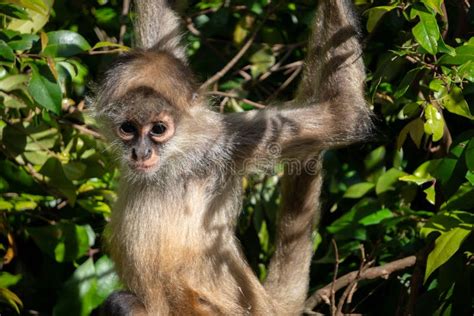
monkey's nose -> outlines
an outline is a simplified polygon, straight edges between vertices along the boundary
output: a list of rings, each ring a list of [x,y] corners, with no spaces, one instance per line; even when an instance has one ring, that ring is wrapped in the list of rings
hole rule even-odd
[[[151,148],[147,148],[142,150],[134,148],[132,148],[132,159],[136,161],[145,161],[152,157],[152,150]]]

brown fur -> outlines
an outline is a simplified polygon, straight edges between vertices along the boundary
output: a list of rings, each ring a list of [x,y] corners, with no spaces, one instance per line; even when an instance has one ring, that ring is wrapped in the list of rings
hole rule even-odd
[[[109,71],[96,100],[95,111],[123,164],[119,198],[113,212],[107,235],[110,252],[122,281],[143,305],[130,304],[129,313],[155,315],[295,315],[301,314],[308,287],[311,256],[311,231],[318,205],[321,183],[321,155],[325,149],[342,146],[365,139],[370,130],[370,114],[363,97],[364,74],[360,47],[356,37],[357,27],[347,0],[321,0],[305,65],[305,72],[295,100],[281,106],[259,111],[223,115],[208,110],[205,99],[198,93],[176,36],[177,24],[174,14],[163,0],[146,1],[138,0],[137,31],[141,39],[138,43],[148,50],[136,52],[124,57]],[[305,167],[296,173],[288,168],[282,184],[283,203],[280,211],[276,252],[271,261],[267,281],[262,285],[249,267],[234,236],[234,230],[241,206],[241,176],[243,172],[268,168],[278,161],[292,160]],[[138,172],[129,165],[130,147],[113,132],[125,121],[143,116],[143,122],[164,111],[173,119],[175,128],[173,136],[162,144],[151,143],[160,157],[152,171]],[[128,292],[124,297],[114,296],[107,306],[125,306],[130,299]],[[161,19],[153,22],[152,11]]]

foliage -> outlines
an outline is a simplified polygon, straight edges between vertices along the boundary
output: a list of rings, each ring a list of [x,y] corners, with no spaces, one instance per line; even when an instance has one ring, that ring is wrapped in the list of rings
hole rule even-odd
[[[412,309],[418,314],[468,315],[472,308],[474,197],[474,36],[474,10],[467,1],[441,0],[402,1],[356,0],[364,28],[368,99],[376,114],[377,133],[371,143],[326,153],[326,177],[321,228],[314,235],[315,254],[312,266],[311,291],[321,288],[332,281],[336,258],[339,276],[358,269],[362,260],[379,265],[413,254],[426,259],[426,267],[403,270],[386,280],[362,281],[345,310],[374,314],[399,314]],[[100,239],[115,197],[117,169],[84,106],[89,82],[94,81],[115,55],[131,45],[131,24],[118,0],[55,1],[49,0],[0,0],[0,249],[4,261],[0,275],[0,309],[9,314],[37,312],[41,315],[97,315],[97,308],[112,291],[120,287]],[[183,15],[187,30],[188,51],[193,68],[205,79],[224,67],[249,39],[254,40],[249,50],[228,73],[211,87],[216,111],[234,112],[248,110],[275,99],[289,99],[297,81],[315,3],[311,0],[270,2],[266,0],[242,0],[236,1],[202,0],[191,3]],[[246,178],[244,203],[238,233],[249,261],[262,279],[274,247],[275,214],[279,204],[278,183],[280,172],[273,175],[262,175]],[[317,310],[328,313],[328,306],[319,306]]]

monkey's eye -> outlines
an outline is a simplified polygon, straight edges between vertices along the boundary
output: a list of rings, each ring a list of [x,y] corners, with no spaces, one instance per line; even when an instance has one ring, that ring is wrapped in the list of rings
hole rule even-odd
[[[120,132],[122,132],[124,134],[135,134],[137,130],[135,126],[130,122],[125,122],[121,124],[120,128]]]
[[[157,136],[161,135],[166,132],[167,128],[163,123],[159,122],[154,125],[150,131],[150,134],[153,136]]]

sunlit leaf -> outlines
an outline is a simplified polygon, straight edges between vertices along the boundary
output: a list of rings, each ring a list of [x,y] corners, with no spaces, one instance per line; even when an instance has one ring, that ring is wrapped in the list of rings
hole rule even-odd
[[[434,106],[429,103],[425,108],[425,118],[424,129],[426,134],[432,135],[433,142],[439,141],[443,137],[444,129],[444,121],[442,116]]]
[[[26,11],[28,14],[29,19],[27,20],[13,19],[7,26],[8,29],[17,31],[21,33],[35,33],[42,29],[47,22],[49,18],[50,11],[53,4],[54,0],[41,0],[42,4],[39,5],[40,0],[31,0],[22,2],[23,7],[28,3],[34,6],[34,8],[27,8]]]
[[[474,117],[470,111],[469,106],[464,98],[461,88],[456,86],[452,86],[449,93],[444,93],[440,100],[442,104],[449,112],[460,115],[470,119],[474,119]]]
[[[16,314],[20,314],[20,309],[23,308],[23,304],[19,297],[14,293],[8,289],[2,288],[0,288],[0,301],[6,303],[11,307],[18,313]]]
[[[438,48],[438,41],[440,37],[440,33],[438,25],[436,19],[434,15],[421,9],[421,8],[414,7],[411,11],[411,16],[417,16],[421,19],[416,26],[412,28],[412,33],[419,44],[429,53],[433,55],[437,54]]]
[[[15,75],[10,75],[5,77],[4,79],[0,80],[0,90],[7,92],[9,92],[17,89],[23,86],[27,82],[29,78],[27,75],[22,74],[19,74]]]
[[[254,78],[258,76],[266,71],[272,66],[275,64],[275,57],[271,49],[267,47],[266,47],[259,50],[252,55],[249,60],[252,63],[251,67],[251,71],[252,75]]]
[[[346,198],[359,198],[363,196],[372,190],[375,186],[375,184],[369,182],[366,182],[362,183],[358,183],[353,185],[348,188],[344,194],[345,199]]]
[[[439,61],[439,63],[444,64],[448,64],[461,65],[474,60],[474,45],[466,44],[467,45],[460,46],[455,48],[455,56],[451,56],[447,54],[442,57]]]
[[[465,153],[466,164],[468,168],[471,172],[474,172],[474,139],[471,139],[468,144],[466,148]]]
[[[413,141],[417,147],[419,147],[424,134],[424,123],[420,118],[416,118],[418,119],[415,119],[409,123],[403,128],[399,134],[397,141],[397,148],[400,149],[403,145],[408,135],[410,135],[410,137]]]
[[[442,15],[443,13],[441,7],[444,1],[445,0],[421,0],[422,4],[423,3],[428,7],[432,9],[437,13]]]
[[[92,258],[91,257],[76,269],[72,276],[68,279],[64,285],[59,298],[53,310],[53,316],[69,315],[72,316],[85,316],[90,315],[91,311],[98,306],[101,302],[100,298],[97,295],[97,277],[95,267]]]
[[[376,192],[378,195],[388,191],[391,191],[395,189],[395,185],[399,180],[400,177],[407,175],[406,172],[397,169],[391,168],[382,175],[378,180],[376,186]]]
[[[458,227],[443,234],[436,239],[434,248],[428,256],[427,263],[424,280],[426,281],[432,273],[451,258],[459,249],[462,243],[471,232],[471,230],[466,229]]]
[[[48,66],[43,64],[30,64],[32,72],[32,77],[28,86],[28,89],[30,93],[35,100],[40,105],[46,109],[58,114],[60,113],[62,96],[61,89],[59,83],[57,82]]]
[[[29,19],[28,13],[20,6],[14,5],[15,4],[10,4],[0,3],[0,16],[4,15],[5,16],[12,18],[23,20],[25,20]]]
[[[28,228],[28,231],[39,248],[58,262],[71,261],[83,256],[89,248],[89,237],[87,225],[85,226],[75,225],[71,223],[60,223],[62,224],[39,227],[32,227]]]
[[[67,57],[75,55],[87,51],[91,48],[88,42],[80,34],[70,31],[63,30],[59,31],[47,32],[48,39],[48,43],[43,52],[44,55],[54,57]]]
[[[423,191],[424,192],[426,196],[426,200],[433,205],[435,205],[436,193],[435,189],[435,185],[434,184],[432,185]]]
[[[9,273],[4,271],[3,271],[1,272],[0,273],[0,288],[7,288],[16,284],[21,280],[22,276],[21,274],[15,275]]]
[[[15,60],[15,56],[13,51],[11,47],[5,42],[2,40],[0,40],[0,58],[11,62]]]
[[[470,229],[474,228],[474,214],[467,212],[456,210],[452,211],[447,211],[437,214],[430,218],[428,222],[421,228],[420,233],[421,237],[426,238],[433,232],[444,233],[449,231],[454,228],[458,227],[462,227],[466,229]]]
[[[32,48],[34,42],[38,40],[39,38],[37,35],[33,34],[21,34],[13,39],[13,40],[8,41],[8,45],[14,50],[19,51],[24,51]]]
[[[406,176],[400,177],[399,180],[401,181],[414,183],[418,185],[421,185],[428,182],[433,181],[433,178],[427,178],[419,177],[415,175],[408,175]]]
[[[378,6],[367,10],[368,18],[366,27],[369,33],[373,31],[379,21],[386,13],[391,11],[396,8],[395,4],[390,6]]]
[[[97,293],[98,301],[101,302],[105,300],[113,291],[118,290],[121,286],[118,276],[115,271],[113,262],[106,256],[102,256],[95,264],[96,275],[98,280],[97,285]]]

